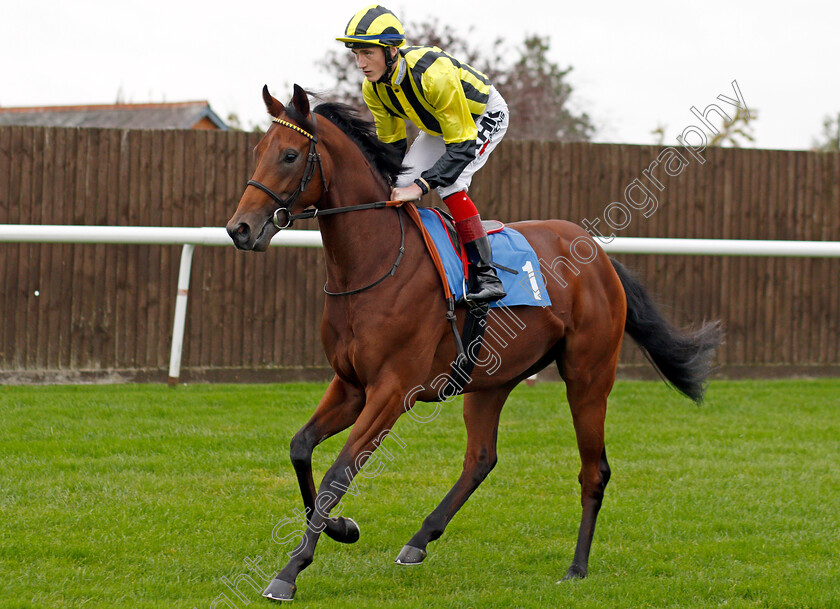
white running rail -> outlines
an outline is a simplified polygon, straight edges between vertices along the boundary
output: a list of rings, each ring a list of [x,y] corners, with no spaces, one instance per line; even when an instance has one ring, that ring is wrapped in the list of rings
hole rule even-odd
[[[192,256],[196,246],[219,246],[234,247],[224,228],[214,227],[179,228],[175,227],[130,227],[43,225],[0,225],[0,242],[25,243],[133,244],[156,245],[182,245],[174,319],[169,371],[169,384],[176,385],[179,379],[191,268]],[[840,242],[700,239],[644,238],[617,237],[611,240],[597,238],[598,242],[608,254],[652,254],[787,257],[840,257]],[[271,246],[288,247],[322,247],[320,231],[283,230],[272,239]]]

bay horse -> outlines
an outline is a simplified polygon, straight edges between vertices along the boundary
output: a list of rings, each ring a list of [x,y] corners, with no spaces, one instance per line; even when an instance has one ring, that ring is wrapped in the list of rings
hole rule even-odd
[[[273,600],[293,600],[298,574],[310,564],[321,532],[342,543],[354,543],[360,536],[358,525],[349,517],[328,515],[352,485],[352,481],[403,413],[409,412],[416,401],[436,402],[453,397],[440,394],[440,383],[456,356],[456,339],[445,319],[447,310],[440,279],[417,226],[404,219],[404,208],[381,209],[401,168],[401,159],[377,139],[372,125],[341,104],[323,103],[311,110],[307,93],[296,84],[291,102],[285,106],[263,89],[263,99],[273,122],[256,147],[256,168],[226,229],[238,249],[264,251],[274,235],[300,217],[317,218],[326,262],[326,300],[321,328],[322,344],[335,375],[308,422],[292,437],[290,453],[309,523],[299,545],[262,595]],[[585,578],[596,520],[610,475],[603,436],[607,399],[614,382],[623,333],[628,332],[670,385],[700,403],[722,333],[719,322],[708,322],[693,330],[679,330],[664,319],[638,280],[620,264],[610,259],[580,226],[559,219],[511,223],[534,247],[545,275],[551,306],[511,308],[518,321],[513,333],[500,308],[489,309],[486,331],[505,338],[504,348],[492,367],[480,358],[463,391],[463,416],[468,437],[461,477],[399,553],[397,564],[418,565],[426,556],[428,543],[441,537],[446,526],[497,463],[496,442],[501,410],[514,386],[554,362],[565,383],[579,451],[582,516],[573,560],[563,579]],[[312,451],[320,442],[352,426],[349,437],[316,491],[311,464]],[[464,309],[457,308],[457,325],[463,325]]]

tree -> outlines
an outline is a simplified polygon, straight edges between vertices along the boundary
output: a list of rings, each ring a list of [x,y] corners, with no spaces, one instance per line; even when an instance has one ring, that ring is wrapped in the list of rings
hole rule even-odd
[[[484,73],[495,84],[504,70],[504,38],[498,37],[494,40],[487,52],[472,46],[469,41],[473,39],[475,28],[471,26],[467,31],[467,35],[458,34],[449,24],[441,25],[436,17],[430,20],[411,25],[410,29],[412,36],[409,42],[414,45],[427,46],[435,46]]]
[[[840,151],[840,113],[836,117],[826,116],[823,120],[823,131],[819,140],[812,140],[812,149],[827,152],[835,152]]]
[[[271,124],[268,118],[264,119],[264,124],[251,122],[248,129],[244,126],[238,114],[234,112],[227,114],[226,123],[229,129],[233,131],[244,131],[248,130],[252,133],[264,133]]]
[[[228,114],[226,120],[226,124],[230,130],[235,131],[243,131],[241,121],[237,113],[232,112]]]
[[[740,143],[739,138],[743,138],[752,143],[755,141],[752,132],[752,125],[751,121],[758,118],[757,110],[753,110],[746,112],[740,106],[736,111],[735,116],[730,118],[725,118],[719,131],[709,142],[709,146],[722,146],[728,142],[733,147],[740,147]]]
[[[548,58],[550,38],[533,35],[526,38],[518,60],[515,64],[501,74],[495,85],[509,104],[511,119],[507,137],[532,140],[589,141],[594,134],[595,128],[587,113],[575,114],[570,108],[569,102],[573,89],[566,79],[572,68],[561,69]]]
[[[717,133],[710,138],[707,145],[721,147],[727,144],[736,148],[742,146],[741,138],[753,144],[755,139],[752,133],[752,122],[758,118],[758,111],[754,109],[746,113],[743,108],[737,108],[735,115],[724,119],[722,124]],[[655,145],[662,146],[666,138],[666,125],[659,123],[656,129],[650,132],[654,137]]]
[[[664,145],[666,134],[667,125],[662,123],[658,123],[656,128],[649,133],[654,136],[655,140],[654,144],[658,146]]]
[[[506,137],[516,139],[579,141],[589,140],[596,130],[587,113],[576,114],[568,107],[573,88],[565,80],[572,68],[561,69],[548,58],[550,42],[548,37],[528,36],[517,53],[507,52],[503,38],[497,38],[486,49],[474,46],[471,27],[466,36],[460,34],[448,25],[441,25],[437,19],[406,25],[410,43],[425,46],[436,46],[487,75],[508,103],[510,114],[510,126]],[[334,81],[331,92],[324,98],[349,104],[364,114],[368,114],[361,93],[361,77],[347,51],[330,50],[319,64]],[[512,54],[516,59],[512,64],[505,60]]]

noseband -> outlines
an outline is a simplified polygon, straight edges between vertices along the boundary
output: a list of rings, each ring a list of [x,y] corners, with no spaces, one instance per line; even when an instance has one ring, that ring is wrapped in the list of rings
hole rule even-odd
[[[291,214],[290,210],[304,191],[314,175],[317,165],[321,175],[324,193],[328,192],[328,189],[320,155],[316,150],[317,136],[309,133],[296,125],[275,117],[271,121],[289,128],[307,137],[310,141],[308,156],[301,181],[297,189],[288,197],[284,199],[259,181],[252,179],[247,182],[247,186],[253,186],[264,192],[280,206],[274,213],[272,219],[274,226],[280,230],[290,227],[296,219],[311,218],[317,216],[318,210],[309,211],[298,214]],[[313,126],[317,123],[313,113],[312,118]],[[283,224],[281,218],[286,220]]]

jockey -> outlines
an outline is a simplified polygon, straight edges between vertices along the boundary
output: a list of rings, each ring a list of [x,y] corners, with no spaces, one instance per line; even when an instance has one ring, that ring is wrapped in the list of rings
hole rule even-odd
[[[505,296],[504,288],[492,265],[491,247],[477,210],[467,193],[473,174],[484,165],[490,153],[502,138],[508,128],[508,109],[506,103],[485,75],[434,47],[405,47],[404,27],[392,12],[380,5],[371,5],[358,12],[347,25],[345,35],[336,39],[354,52],[357,67],[364,73],[363,97],[374,118],[379,139],[397,148],[404,157],[403,163],[408,170],[399,177],[391,193],[391,200],[416,201],[434,187],[449,209],[473,270],[467,299],[475,303],[493,302]],[[421,132],[407,153],[405,120],[411,120]]]

